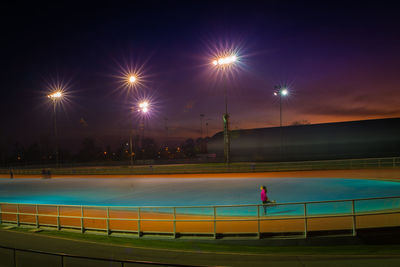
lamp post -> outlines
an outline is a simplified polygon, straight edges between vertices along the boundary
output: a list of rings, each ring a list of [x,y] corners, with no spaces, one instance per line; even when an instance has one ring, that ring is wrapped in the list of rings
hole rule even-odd
[[[274,89],[275,89],[274,94],[275,96],[279,96],[280,114],[280,127],[282,127],[282,97],[284,97],[288,95],[288,93],[289,93],[287,88],[279,86],[275,86]]]
[[[54,121],[54,127],[55,141],[55,145],[56,163],[57,168],[59,166],[59,162],[58,143],[57,124],[56,115],[56,109],[58,101],[61,100],[61,99],[63,96],[62,92],[59,90],[57,90],[47,96],[53,103]]]
[[[138,103],[138,112],[139,112],[141,116],[142,126],[143,124],[142,139],[142,148],[143,150],[144,140],[144,135],[145,127],[144,118],[146,114],[150,111],[150,104],[147,100],[143,100]]]
[[[280,156],[282,161],[284,159],[283,146],[283,137],[282,118],[282,97],[284,97],[288,95],[288,89],[285,87],[279,86],[275,86],[274,89],[275,89],[274,94],[275,96],[279,96],[280,114]]]
[[[225,114],[223,115],[224,129],[224,159],[225,163],[229,164],[230,162],[230,142],[229,121],[228,105],[227,92],[227,87],[225,84],[224,88],[225,108]],[[223,57],[213,60],[212,64],[220,69],[224,70],[233,64],[237,59],[236,55],[232,55],[224,57]]]
[[[133,129],[131,129],[130,134],[129,146],[130,148],[130,165],[133,166],[133,158],[132,143],[132,139]],[[134,75],[129,75],[127,78],[127,82],[130,87],[133,87],[137,80],[137,77]]]
[[[203,138],[203,119],[205,115],[204,114],[200,114],[200,137]]]

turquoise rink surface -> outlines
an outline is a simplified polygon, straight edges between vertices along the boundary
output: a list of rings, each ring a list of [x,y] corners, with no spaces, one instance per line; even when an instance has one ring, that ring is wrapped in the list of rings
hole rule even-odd
[[[168,206],[166,207],[229,205],[260,204],[260,186],[265,185],[268,189],[268,197],[280,204],[284,203],[351,199],[394,196],[399,196],[399,198],[379,200],[356,201],[356,212],[360,212],[399,209],[400,205],[400,182],[360,179],[326,178],[110,178],[105,179],[99,178],[22,179],[18,179],[0,179],[0,202],[17,203],[75,205],[112,206]],[[341,202],[337,203],[307,204],[307,214],[327,214],[348,213],[352,212],[351,202]],[[304,207],[301,203],[291,205],[279,205],[268,207],[268,216],[297,215],[304,215]],[[257,215],[257,207],[222,207],[217,209],[217,215]],[[176,213],[208,214],[213,215],[213,208],[177,208]],[[172,212],[172,208],[149,208],[149,211]]]

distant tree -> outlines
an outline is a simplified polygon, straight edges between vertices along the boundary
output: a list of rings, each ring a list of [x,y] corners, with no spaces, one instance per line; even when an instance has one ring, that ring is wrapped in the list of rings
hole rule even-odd
[[[40,147],[37,143],[33,143],[35,144],[30,145],[27,150],[25,154],[25,158],[26,162],[33,164],[34,163],[40,163],[41,161],[41,154]]]
[[[195,157],[196,153],[195,148],[195,143],[193,139],[189,138],[181,145],[183,153],[184,153],[185,157],[186,157],[190,158]]]
[[[196,139],[196,144],[195,149],[196,153],[206,153],[207,151],[207,138],[200,138]]]
[[[20,164],[25,161],[25,148],[18,142],[17,141],[14,145],[14,151],[13,156],[12,154],[13,159],[12,161],[17,163]]]
[[[80,151],[79,152],[78,157],[80,160],[81,161],[95,161],[101,159],[102,155],[102,149],[96,146],[94,138],[88,137],[84,139],[82,143],[82,147]]]
[[[293,123],[290,125],[294,126],[303,125],[308,125],[311,123],[307,120],[302,120],[298,121],[291,122]]]
[[[174,151],[167,145],[163,145],[159,147],[157,158],[162,159],[169,159],[171,155],[171,151]]]
[[[144,138],[142,142],[141,152],[142,158],[143,159],[155,159],[158,151],[157,146],[153,138]]]
[[[125,161],[129,160],[129,143],[125,141],[124,142],[120,144],[116,151],[113,155],[113,159],[116,160],[121,161]]]

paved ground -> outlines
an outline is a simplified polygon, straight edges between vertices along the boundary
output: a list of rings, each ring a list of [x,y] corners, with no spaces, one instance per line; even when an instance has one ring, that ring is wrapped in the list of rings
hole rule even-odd
[[[400,255],[378,256],[363,255],[359,256],[332,255],[304,256],[284,256],[219,253],[197,252],[188,252],[172,250],[149,249],[128,247],[65,239],[51,237],[30,233],[24,233],[6,230],[0,230],[0,245],[22,249],[29,249],[52,252],[64,253],[84,256],[117,259],[128,259],[140,261],[147,261],[156,262],[173,265],[180,264],[203,266],[305,266],[349,266],[353,267],[360,266],[383,266],[387,267],[394,266],[400,266]],[[31,253],[17,252],[16,256],[17,266],[61,266],[60,258],[48,255],[40,256]],[[64,260],[64,266],[121,266],[97,261],[68,259]],[[14,257],[12,251],[5,249],[0,249],[0,266],[14,266]],[[151,264],[139,264],[133,265],[127,264],[124,266],[154,266]]]

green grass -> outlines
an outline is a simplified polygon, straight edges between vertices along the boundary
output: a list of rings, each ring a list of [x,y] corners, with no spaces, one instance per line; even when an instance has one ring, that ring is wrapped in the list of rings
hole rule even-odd
[[[267,246],[263,245],[262,241],[255,240],[249,245],[244,245],[237,241],[233,244],[222,240],[182,240],[178,239],[174,240],[158,240],[118,237],[101,235],[85,234],[61,231],[49,231],[45,230],[34,234],[81,241],[93,242],[106,245],[115,245],[142,248],[160,249],[177,250],[199,252],[237,253],[262,254],[285,255],[398,255],[400,250],[400,245],[352,245],[330,246]],[[30,232],[32,229],[19,227],[11,229],[12,231],[25,232]],[[1,229],[5,226],[0,226]]]
[[[208,173],[252,172],[287,171],[317,170],[352,169],[387,168],[400,167],[399,158],[373,158],[369,159],[353,159],[333,160],[313,161],[291,162],[258,162],[254,163],[248,162],[238,162],[227,165],[223,163],[208,163],[186,164],[156,165],[158,164],[148,165],[135,165],[132,169],[129,165],[113,166],[86,166],[64,167],[52,169],[52,174],[59,175],[118,175],[141,174],[169,174]],[[30,169],[15,169],[13,174],[20,175],[41,175],[42,168],[32,168]],[[0,174],[9,174],[9,169],[0,169]]]

